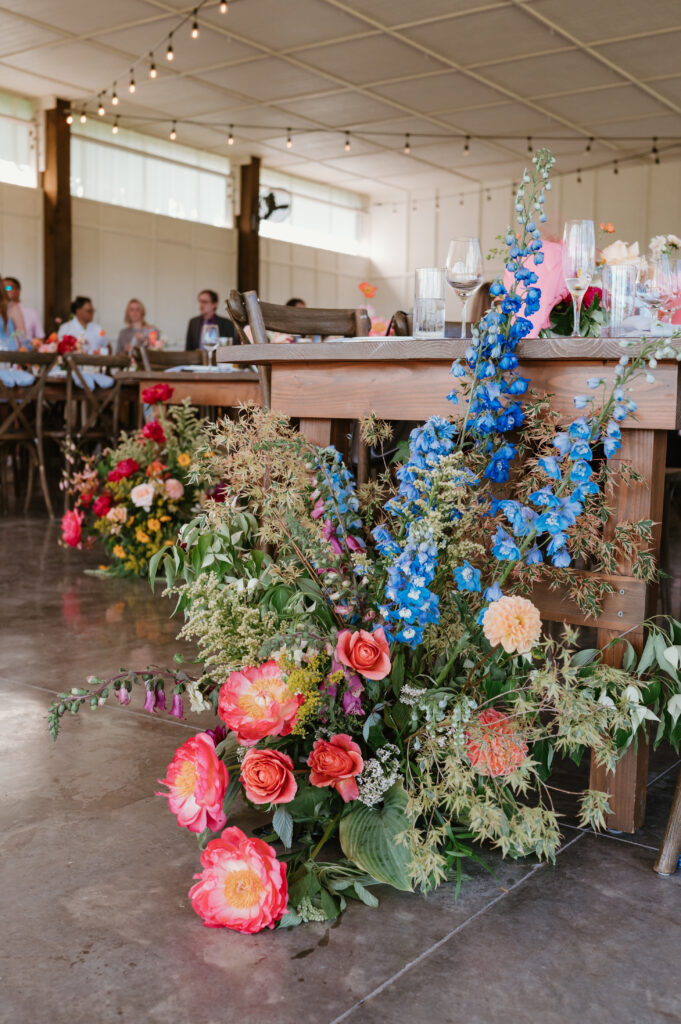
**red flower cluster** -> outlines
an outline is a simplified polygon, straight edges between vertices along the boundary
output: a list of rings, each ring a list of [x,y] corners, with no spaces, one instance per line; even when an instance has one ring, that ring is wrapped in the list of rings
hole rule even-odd
[[[103,517],[109,512],[113,504],[112,496],[107,492],[103,492],[95,501],[92,508],[93,514],[97,517]]]
[[[597,296],[602,303],[602,289],[598,287],[588,287],[584,294],[583,303],[584,308],[590,308]]]
[[[57,350],[60,355],[68,353],[77,351],[78,341],[74,336],[64,335],[57,345]]]
[[[107,478],[108,482],[116,482],[129,477],[139,470],[139,465],[136,460],[129,458],[118,462],[116,466],[108,473]]]
[[[142,401],[146,404],[154,404],[158,402],[164,402],[169,401],[175,389],[166,383],[161,383],[150,386],[142,391]]]
[[[163,444],[166,440],[166,436],[160,422],[156,420],[151,420],[144,425],[142,433],[145,438],[159,444]]]

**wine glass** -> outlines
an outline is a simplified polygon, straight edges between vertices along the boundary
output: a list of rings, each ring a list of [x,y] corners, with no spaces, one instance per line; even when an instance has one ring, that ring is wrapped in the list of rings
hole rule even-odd
[[[595,270],[595,246],[594,225],[592,220],[570,220],[565,223],[563,237],[562,259],[565,282],[572,297],[574,322],[573,331],[574,336],[580,336],[580,321],[582,301],[585,293],[589,287]]]
[[[452,240],[449,246],[446,265],[446,274],[447,282],[462,301],[461,338],[466,338],[466,313],[468,300],[482,284],[483,276],[483,264],[479,241],[476,237],[460,237]]]
[[[669,293],[664,303],[663,308],[666,322],[671,324],[675,313],[681,308],[681,258],[670,256],[666,258],[669,266]]]
[[[669,259],[665,255],[657,258],[650,256],[641,258],[639,262],[637,289],[637,296],[641,304],[649,310],[652,319],[656,321],[658,312],[670,298],[672,294],[672,279]]]
[[[204,324],[202,327],[202,345],[209,355],[209,366],[213,365],[213,354],[216,350],[219,344],[219,329],[217,324]]]

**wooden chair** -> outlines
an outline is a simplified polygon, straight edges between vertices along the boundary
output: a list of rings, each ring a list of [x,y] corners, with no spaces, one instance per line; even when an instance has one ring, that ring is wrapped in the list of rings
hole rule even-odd
[[[681,771],[680,771],[673,802],[663,839],[654,868],[659,875],[673,875],[677,869],[681,852]]]
[[[94,355],[86,353],[69,353],[64,358],[67,370],[66,403],[66,436],[78,445],[94,440],[114,445],[117,441],[120,425],[120,411],[121,381],[116,379],[113,371],[129,368],[130,356],[123,354],[111,356]],[[114,384],[108,388],[96,387],[92,389],[87,386],[85,375],[91,368],[114,378]]]
[[[14,367],[33,373],[33,382],[23,386],[17,385],[10,387],[0,382],[0,407],[7,411],[0,424],[0,479],[2,504],[4,508],[8,483],[7,478],[7,457],[9,453],[15,454],[17,446],[28,453],[29,463],[24,512],[28,510],[32,494],[34,470],[37,464],[43,496],[50,519],[54,516],[47,480],[42,440],[43,393],[47,376],[58,358],[54,353],[23,353],[2,351],[0,355],[0,367],[6,369]]]
[[[388,334],[392,331],[393,335],[397,337],[411,337],[413,329],[413,315],[400,310],[394,313],[388,330]],[[445,338],[460,338],[460,323],[453,321],[445,321]]]
[[[132,349],[139,367],[147,371],[162,371],[184,365],[207,365],[207,353],[202,349],[185,351],[151,349],[146,346],[140,346]]]

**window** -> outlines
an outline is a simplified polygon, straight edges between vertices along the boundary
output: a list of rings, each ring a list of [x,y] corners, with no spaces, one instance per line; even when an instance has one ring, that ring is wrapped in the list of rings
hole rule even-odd
[[[0,93],[0,181],[22,186],[35,188],[37,186],[35,114],[32,101]]]
[[[355,255],[362,254],[365,248],[364,239],[365,201],[362,195],[264,168],[261,173],[261,190],[288,192],[291,197],[291,208],[287,218],[278,221],[260,220],[260,232],[263,237]]]
[[[110,128],[100,122],[88,123],[84,126],[73,124],[71,143],[71,195],[177,218],[223,227],[232,227],[232,212],[230,198],[230,163],[226,158],[120,128],[113,142]]]

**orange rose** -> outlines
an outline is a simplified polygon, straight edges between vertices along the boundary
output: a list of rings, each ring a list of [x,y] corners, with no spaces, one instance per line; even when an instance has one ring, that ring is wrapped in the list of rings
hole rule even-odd
[[[391,667],[388,643],[383,629],[379,628],[370,633],[364,630],[360,630],[353,633],[349,630],[343,630],[338,634],[335,655],[338,661],[360,674],[369,679],[379,680],[385,678],[389,674]]]
[[[315,741],[307,762],[311,769],[310,780],[311,785],[321,788],[328,786],[336,790],[345,802],[357,799],[359,792],[355,777],[362,772],[364,765],[359,745],[346,734],[336,734],[328,741],[320,739]]]
[[[288,803],[293,799],[297,791],[297,784],[293,775],[293,761],[288,755],[280,751],[268,749],[262,750],[250,749],[244,757],[240,778],[248,799],[255,804],[271,804]]]

